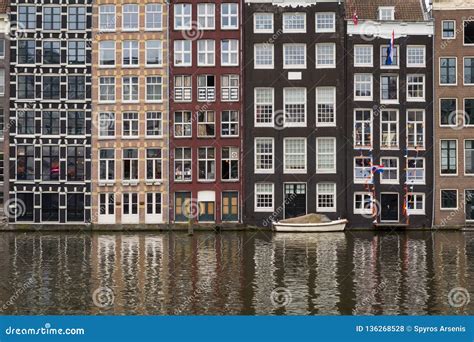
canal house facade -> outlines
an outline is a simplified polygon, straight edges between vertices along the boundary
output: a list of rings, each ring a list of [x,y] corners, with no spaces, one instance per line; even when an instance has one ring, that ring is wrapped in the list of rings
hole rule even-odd
[[[9,33],[8,29],[10,25],[9,17],[7,13],[8,7],[8,1],[0,1],[0,86],[0,129],[2,133],[0,137],[0,217],[2,214],[2,209],[4,215],[9,215],[9,205],[10,205],[8,189],[8,169],[9,131],[10,127],[9,122],[9,109],[10,105],[9,98],[10,91],[9,86],[10,60],[10,56],[9,45],[10,47]],[[6,208],[6,212],[4,209],[4,204]]]
[[[245,151],[244,155],[245,183],[245,223],[269,227],[271,221],[313,213],[325,214],[332,219],[346,216],[344,193],[346,178],[344,173],[347,143],[345,137],[346,117],[345,113],[344,38],[344,4],[338,1],[307,1],[303,2],[283,1],[274,2],[246,0],[245,5],[245,102]]]
[[[434,0],[433,5],[433,16],[435,28],[434,48],[434,73],[435,95],[434,103],[435,123],[435,141],[434,148],[436,157],[434,166],[435,178],[435,214],[434,225],[439,228],[448,227],[470,226],[474,225],[474,113],[474,3],[470,1],[460,1],[456,0],[446,1]]]
[[[242,87],[243,79],[242,71],[245,67],[242,58],[242,1],[186,1],[176,0],[170,6],[169,28],[170,46],[170,197],[170,221],[177,224],[192,222],[203,224],[237,223],[241,221],[244,177],[249,176],[242,173]]]
[[[433,127],[433,82],[432,57],[433,27],[422,1],[408,0],[402,2],[357,0],[346,2],[347,41],[346,45],[347,95],[347,126],[346,136],[349,137],[346,170],[348,185],[346,189],[348,219],[352,227],[389,226],[412,227],[431,227],[433,197]]]
[[[10,19],[12,23],[10,37],[10,127],[8,136],[9,150],[9,199],[17,204],[15,214],[9,216],[10,223],[83,224],[91,220],[91,82],[92,0],[62,1],[35,1],[18,0],[10,2]]]
[[[92,167],[93,189],[93,222],[99,224],[162,224],[168,222],[168,55],[167,24],[168,4],[164,1],[141,1],[130,3],[119,1],[99,0],[94,3],[93,12],[94,37],[93,42],[93,89],[92,93],[93,107],[93,163]]]

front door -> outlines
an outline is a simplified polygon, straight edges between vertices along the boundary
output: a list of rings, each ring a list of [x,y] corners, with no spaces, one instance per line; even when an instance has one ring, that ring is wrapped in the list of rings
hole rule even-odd
[[[301,216],[306,214],[306,184],[300,183],[285,183],[284,186],[284,218],[291,218]]]
[[[381,194],[381,221],[398,222],[399,220],[399,203],[398,194]]]
[[[474,221],[474,190],[466,190],[465,193],[466,220],[469,221]]]
[[[138,193],[123,193],[122,200],[122,223],[127,224],[135,224],[139,223],[138,200]]]
[[[238,192],[223,192],[222,195],[222,221],[233,222],[237,222],[238,220]]]

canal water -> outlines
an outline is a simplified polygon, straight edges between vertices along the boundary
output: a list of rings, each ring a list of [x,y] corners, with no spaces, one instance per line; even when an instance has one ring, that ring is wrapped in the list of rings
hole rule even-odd
[[[63,314],[216,315],[375,315],[474,314],[474,232],[386,232],[382,233],[360,232],[306,234],[260,233],[244,232],[196,233],[192,236],[182,233],[0,233],[0,314]]]

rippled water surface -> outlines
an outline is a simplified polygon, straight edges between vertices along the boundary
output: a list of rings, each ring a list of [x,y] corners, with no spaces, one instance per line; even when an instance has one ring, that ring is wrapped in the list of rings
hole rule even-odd
[[[464,232],[391,232],[381,233],[359,232],[312,234],[285,234],[238,232],[196,233],[192,236],[182,233],[142,233],[138,234],[116,233],[28,233],[0,233],[0,314],[211,314],[287,315],[391,314],[474,314],[474,305],[467,297],[470,292],[474,302],[474,233]]]

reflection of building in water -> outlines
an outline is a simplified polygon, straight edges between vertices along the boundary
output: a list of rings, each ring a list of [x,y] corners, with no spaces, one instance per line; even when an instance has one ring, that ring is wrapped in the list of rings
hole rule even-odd
[[[254,289],[254,295],[252,304],[255,309],[255,314],[260,315],[267,315],[272,313],[274,309],[272,304],[270,295],[275,288],[275,273],[276,269],[275,264],[275,247],[271,242],[260,239],[255,239],[255,252],[254,256],[255,270],[253,285]]]
[[[427,290],[428,273],[427,266],[427,256],[426,239],[408,239],[404,236],[402,252],[404,264],[404,285],[406,288],[406,292],[405,299],[403,304],[404,310],[403,314],[414,315],[422,315],[427,314],[426,309],[429,296]]]

